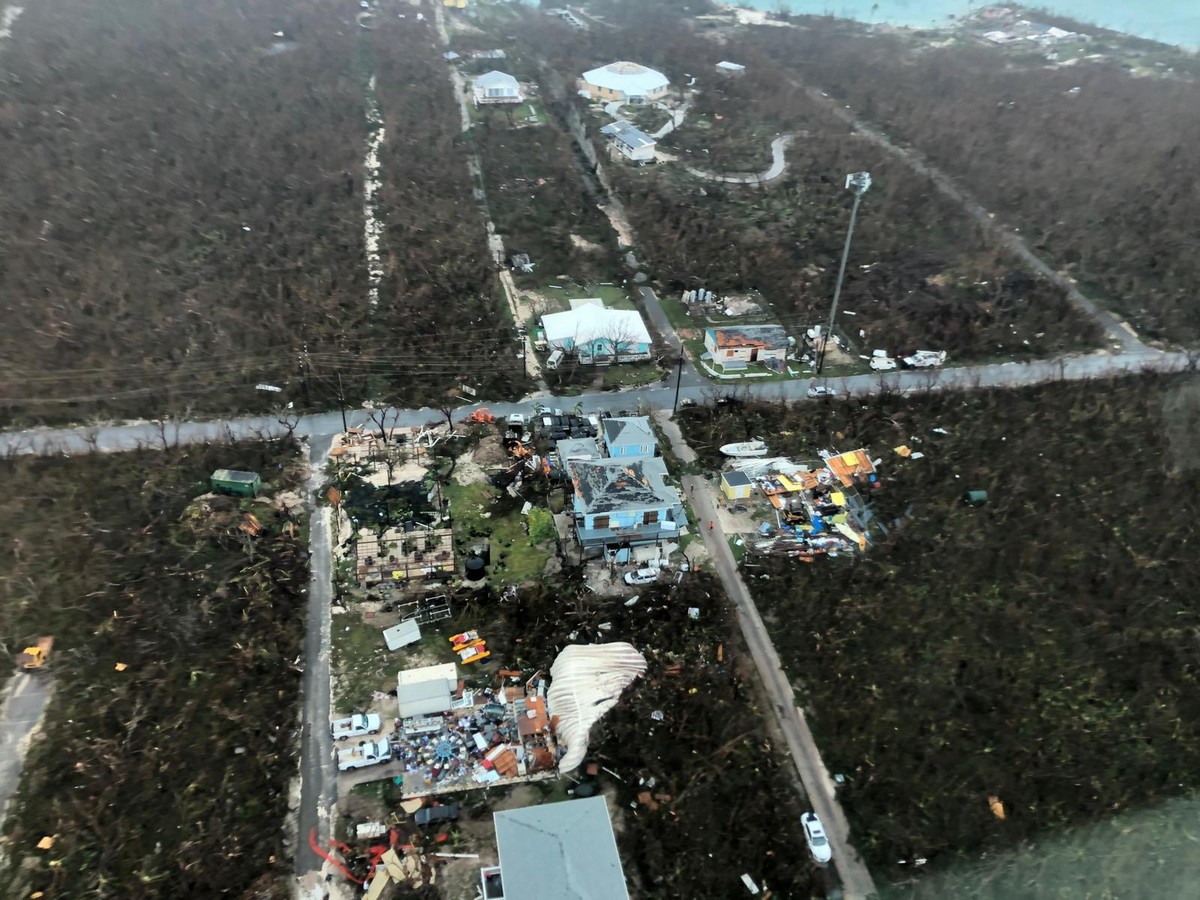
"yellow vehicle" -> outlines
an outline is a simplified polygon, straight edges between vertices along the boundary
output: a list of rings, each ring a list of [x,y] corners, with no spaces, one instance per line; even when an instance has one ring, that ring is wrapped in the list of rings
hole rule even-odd
[[[45,669],[54,641],[53,636],[43,636],[37,639],[36,645],[27,647],[18,656],[17,661],[21,670],[30,672]]]

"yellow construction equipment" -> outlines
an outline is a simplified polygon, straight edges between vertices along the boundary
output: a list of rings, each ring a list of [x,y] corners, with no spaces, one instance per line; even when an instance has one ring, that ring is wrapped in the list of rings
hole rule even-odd
[[[37,645],[26,647],[18,657],[18,666],[25,671],[36,671],[41,670],[46,666],[54,641],[53,636],[43,636],[37,639]]]

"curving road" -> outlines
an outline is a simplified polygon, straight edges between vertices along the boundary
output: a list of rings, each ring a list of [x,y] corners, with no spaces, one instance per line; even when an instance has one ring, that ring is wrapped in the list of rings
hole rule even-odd
[[[757,185],[771,181],[782,175],[786,169],[785,149],[796,135],[790,134],[780,134],[771,142],[772,162],[770,167],[762,173],[748,174],[720,175],[688,167],[685,169],[693,176],[716,182],[732,184],[751,185]]]

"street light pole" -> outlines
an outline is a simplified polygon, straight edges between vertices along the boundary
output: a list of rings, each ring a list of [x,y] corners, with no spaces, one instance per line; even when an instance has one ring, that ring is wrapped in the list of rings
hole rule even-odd
[[[836,316],[857,214],[862,197],[872,184],[869,172],[860,172],[846,175],[845,189],[854,191],[855,195],[842,255],[833,298],[828,326],[822,341],[821,351],[818,355],[815,371],[815,377],[820,377],[822,371],[829,342],[832,338],[832,334]]]

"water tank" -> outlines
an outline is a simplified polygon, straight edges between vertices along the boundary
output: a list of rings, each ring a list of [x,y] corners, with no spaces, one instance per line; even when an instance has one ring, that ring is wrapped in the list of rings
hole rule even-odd
[[[486,578],[486,565],[482,557],[475,555],[470,555],[465,562],[465,577],[467,581],[476,582]]]

